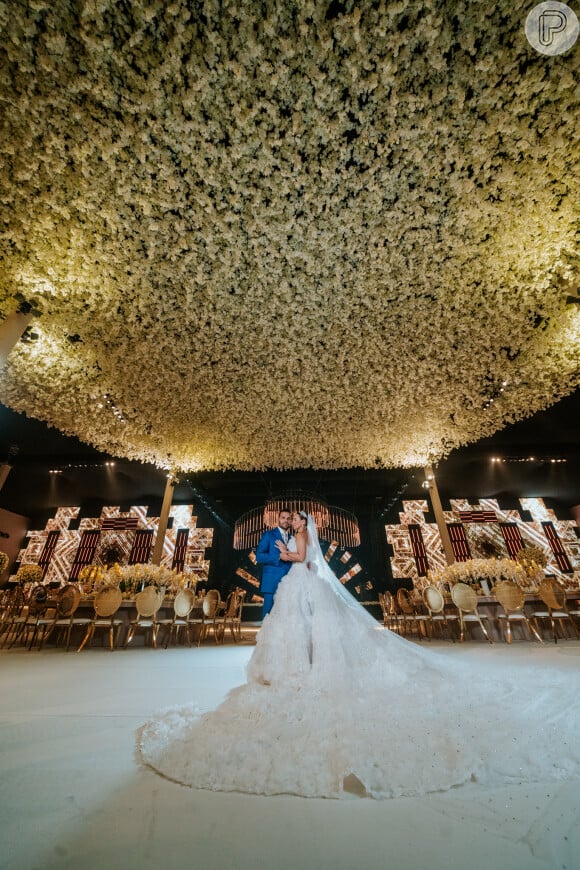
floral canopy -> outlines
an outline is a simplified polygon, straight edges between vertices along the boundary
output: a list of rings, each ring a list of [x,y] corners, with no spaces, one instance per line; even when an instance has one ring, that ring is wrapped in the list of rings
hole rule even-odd
[[[5,315],[23,298],[34,307],[31,341],[18,343],[0,376],[0,397],[6,404],[114,455],[182,469],[405,466],[423,464],[549,405],[578,385],[579,309],[566,300],[578,287],[578,46],[559,56],[540,55],[526,40],[524,25],[531,4],[513,0],[390,2],[386,0],[282,0],[29,0],[25,3],[0,3],[2,256],[0,307]]]

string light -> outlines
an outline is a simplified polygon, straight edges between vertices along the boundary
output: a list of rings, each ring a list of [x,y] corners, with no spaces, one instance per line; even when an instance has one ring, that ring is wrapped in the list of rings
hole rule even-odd
[[[112,468],[116,465],[115,461],[104,461],[106,462],[88,463],[67,463],[57,468],[53,468],[49,470],[49,474],[62,474],[66,470],[72,470],[83,469],[87,470],[102,469],[103,467]]]
[[[508,380],[506,379],[497,384],[491,387],[491,389],[487,399],[483,402],[482,409],[484,410],[488,410],[495,400],[500,398],[503,393],[508,385]],[[486,380],[490,381],[491,377]]]
[[[97,407],[102,410],[106,405],[123,425],[126,421],[111,395],[108,393],[104,393],[103,396],[104,403],[98,403]]]
[[[548,457],[544,458],[535,457],[535,456],[528,457],[491,457],[491,463],[520,463],[541,462],[539,463],[548,462],[553,464],[562,463],[566,463],[567,459],[562,457],[552,458]]]

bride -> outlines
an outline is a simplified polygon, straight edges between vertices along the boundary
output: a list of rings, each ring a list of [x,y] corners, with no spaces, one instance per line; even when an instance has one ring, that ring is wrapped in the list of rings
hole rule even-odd
[[[348,792],[379,799],[448,789],[469,781],[491,785],[564,779],[580,775],[580,680],[577,673],[504,664],[473,665],[467,652],[460,661],[422,648],[381,627],[340,584],[322,555],[313,518],[300,511],[292,516],[294,535],[287,546],[280,543],[281,559],[293,565],[278,587],[274,609],[265,619],[247,670],[247,683],[231,691],[219,708],[204,713],[192,705],[170,710],[149,721],[140,732],[139,743],[142,760],[161,775],[194,788],[267,794],[289,793],[311,797],[340,797]]]

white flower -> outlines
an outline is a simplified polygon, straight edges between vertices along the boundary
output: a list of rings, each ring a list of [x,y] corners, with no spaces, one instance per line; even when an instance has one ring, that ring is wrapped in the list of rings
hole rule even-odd
[[[113,454],[183,468],[421,465],[549,405],[578,384],[579,314],[564,306],[577,255],[576,85],[571,57],[557,58],[557,76],[542,58],[532,58],[522,30],[528,8],[518,0],[503,15],[487,14],[480,4],[459,3],[454,13],[463,26],[455,43],[446,4],[432,0],[420,4],[346,5],[346,14],[326,18],[327,5],[308,2],[263,18],[253,0],[237,2],[234,14],[205,3],[203,24],[193,19],[187,0],[165,5],[136,0],[130,8],[94,0],[77,13],[66,0],[35,1],[0,17],[7,62],[0,67],[3,108],[0,309],[11,311],[20,292],[42,310],[38,343],[17,345],[0,377],[1,400]],[[96,406],[105,392],[122,416]]]

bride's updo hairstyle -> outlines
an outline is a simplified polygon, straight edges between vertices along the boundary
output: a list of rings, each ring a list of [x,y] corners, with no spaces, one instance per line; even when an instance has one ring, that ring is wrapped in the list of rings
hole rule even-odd
[[[294,512],[296,516],[300,517],[301,520],[303,520],[304,524],[303,528],[306,529],[308,520],[308,515],[304,510],[300,510]]]

